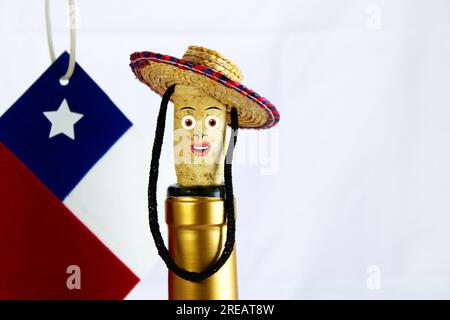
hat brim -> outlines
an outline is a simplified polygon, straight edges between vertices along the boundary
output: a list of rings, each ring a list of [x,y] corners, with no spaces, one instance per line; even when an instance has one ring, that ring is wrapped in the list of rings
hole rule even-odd
[[[167,88],[174,84],[180,84],[194,86],[208,93],[229,108],[236,107],[238,112],[239,120],[239,127],[244,128],[250,128],[263,129],[272,127],[278,123],[280,116],[275,106],[266,99],[247,87],[236,81],[230,79],[224,75],[205,66],[192,63],[188,61],[169,56],[145,51],[133,53],[130,57],[131,62],[130,66],[138,79],[142,82],[146,84],[154,91],[160,95],[163,95]]]

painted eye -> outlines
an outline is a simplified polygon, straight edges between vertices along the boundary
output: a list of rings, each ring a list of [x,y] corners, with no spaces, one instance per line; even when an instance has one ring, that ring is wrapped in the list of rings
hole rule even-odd
[[[183,117],[181,122],[183,127],[184,128],[188,130],[189,130],[195,127],[195,118],[192,116],[188,115]]]
[[[217,117],[215,116],[208,116],[206,119],[206,124],[207,128],[212,129],[214,129],[218,127],[219,123],[219,121]]]

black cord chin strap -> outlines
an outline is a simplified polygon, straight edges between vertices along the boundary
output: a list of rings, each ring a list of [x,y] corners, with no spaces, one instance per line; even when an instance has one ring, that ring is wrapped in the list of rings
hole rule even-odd
[[[148,195],[149,222],[152,235],[159,254],[169,269],[183,279],[195,282],[199,282],[209,277],[218,271],[226,262],[230,256],[233,250],[235,241],[235,222],[234,201],[232,181],[232,160],[234,147],[237,141],[238,123],[237,109],[233,108],[230,113],[232,133],[230,138],[224,165],[225,189],[224,209],[227,222],[227,229],[225,245],[220,257],[205,270],[201,272],[194,272],[188,271],[178,266],[171,256],[165,245],[160,231],[160,227],[158,222],[157,203],[157,184],[159,169],[159,162],[164,135],[167,107],[169,100],[175,89],[175,84],[167,89],[162,98],[160,110],[158,117],[153,147],[149,178]]]

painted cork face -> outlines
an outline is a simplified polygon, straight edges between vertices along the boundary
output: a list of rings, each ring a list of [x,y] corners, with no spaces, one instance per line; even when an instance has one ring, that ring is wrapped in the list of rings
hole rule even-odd
[[[193,87],[177,85],[174,93],[172,97],[175,107],[174,114],[174,157],[177,177],[177,181],[180,186],[194,186],[217,185],[223,183],[223,163],[225,155],[226,114],[226,106],[211,96],[198,89]]]

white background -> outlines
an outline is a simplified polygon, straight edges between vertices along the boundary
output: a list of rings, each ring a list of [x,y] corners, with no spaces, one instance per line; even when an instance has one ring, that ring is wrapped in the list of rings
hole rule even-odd
[[[256,131],[241,131],[234,177],[238,209],[238,237],[237,242],[240,297],[244,299],[367,298],[450,298],[450,0],[296,1],[231,0],[225,1],[96,1],[78,0],[77,60],[139,129],[150,147],[160,99],[135,79],[128,66],[130,52],[146,50],[181,56],[188,45],[193,44],[214,48],[231,59],[243,69],[246,84],[273,102],[282,114],[278,127],[262,137],[271,141],[271,157],[266,157]],[[10,106],[50,64],[45,35],[44,1],[16,1],[0,0],[0,115]],[[166,276],[164,264],[155,256],[154,266],[128,298],[166,298]],[[52,8],[55,45],[57,54],[68,48],[67,15],[66,1],[53,1]],[[167,156],[160,181],[160,200],[164,198],[164,188],[175,181],[172,164]],[[164,152],[170,156],[170,141],[164,146]],[[247,154],[259,155],[253,161]]]

